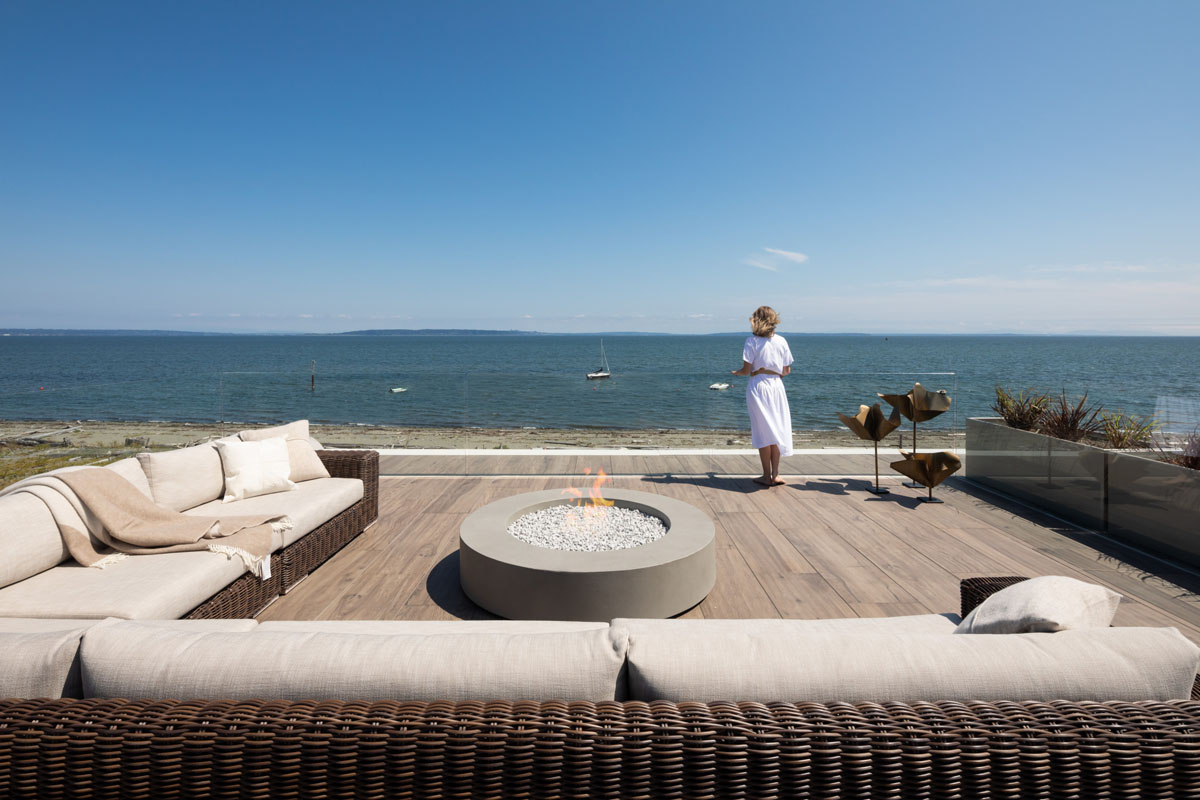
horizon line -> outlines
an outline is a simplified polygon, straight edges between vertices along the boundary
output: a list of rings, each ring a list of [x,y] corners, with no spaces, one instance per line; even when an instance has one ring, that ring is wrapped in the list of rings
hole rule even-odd
[[[471,336],[475,335],[568,336],[742,336],[750,333],[741,331],[688,332],[648,331],[546,331],[517,329],[429,328],[364,329],[345,331],[314,332],[302,331],[215,331],[145,328],[0,328],[0,337],[43,336],[121,335],[230,336],[360,336],[384,337],[389,336]],[[835,331],[786,331],[780,332],[795,336],[845,336],[868,337],[937,336],[1014,336],[1047,337],[1055,336],[1197,338],[1200,333],[1120,332],[1101,332],[1084,330],[1051,333],[1023,331],[923,331],[889,332]]]

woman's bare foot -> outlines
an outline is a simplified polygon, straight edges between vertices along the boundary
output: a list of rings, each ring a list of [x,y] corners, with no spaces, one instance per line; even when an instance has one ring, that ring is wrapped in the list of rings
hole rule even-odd
[[[782,485],[786,485],[786,481],[776,478],[772,481],[771,485],[777,486]]]
[[[758,484],[768,487],[772,486],[773,484],[770,478],[766,476],[755,478],[754,477],[753,481]]]

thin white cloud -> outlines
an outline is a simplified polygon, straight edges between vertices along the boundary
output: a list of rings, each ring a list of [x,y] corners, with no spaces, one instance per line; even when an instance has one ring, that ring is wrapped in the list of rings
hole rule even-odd
[[[301,314],[297,316],[302,319],[310,319],[314,318],[314,314]]]
[[[1142,273],[1158,271],[1144,264],[1133,264],[1103,263],[1105,264],[1053,265],[1033,268],[1031,271],[1045,273]]]
[[[808,255],[801,253],[772,248],[762,248],[766,252],[778,256],[788,261],[796,263],[802,263],[808,260]]]
[[[686,315],[690,319],[705,320],[713,318],[713,315],[709,314],[701,313],[694,313]]]
[[[523,314],[525,315],[521,315],[521,319],[533,319],[533,316],[529,314]]]
[[[808,260],[808,256],[803,253],[773,248],[765,247],[760,249],[767,255],[753,254],[743,259],[743,265],[753,267],[767,271],[778,272],[782,266],[802,263]]]
[[[339,314],[338,313],[337,318],[342,319],[353,319],[352,315],[348,314]]]

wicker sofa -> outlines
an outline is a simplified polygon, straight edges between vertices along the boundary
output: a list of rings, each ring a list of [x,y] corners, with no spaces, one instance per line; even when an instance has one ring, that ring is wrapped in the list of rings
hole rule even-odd
[[[225,700],[125,699],[0,700],[0,797],[393,797],[902,798],[1045,797],[1177,798],[1200,796],[1200,701],[1092,701],[786,702],[546,701]],[[970,579],[962,584],[963,616],[989,592],[1020,579]],[[202,623],[222,627],[247,623]]]
[[[248,572],[240,560],[205,551],[159,554],[130,558],[101,570],[85,568],[70,560],[59,535],[57,523],[44,496],[21,492],[0,496],[0,618],[24,617],[161,619],[166,618],[251,618],[373,523],[378,515],[378,452],[315,450],[329,475],[295,484],[297,489],[221,504],[223,485],[220,456],[211,442],[173,451],[143,454],[109,466],[161,506],[192,515],[281,513],[293,516],[294,528],[280,536],[271,555],[270,576],[264,580]],[[307,441],[307,421],[251,433],[256,435],[297,432]]]

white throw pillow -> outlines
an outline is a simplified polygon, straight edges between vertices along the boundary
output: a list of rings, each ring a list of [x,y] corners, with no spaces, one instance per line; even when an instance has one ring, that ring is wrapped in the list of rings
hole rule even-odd
[[[225,478],[225,491],[223,503],[260,495],[291,490],[296,486],[289,478],[291,470],[287,442],[283,437],[258,441],[242,442],[217,442]]]
[[[992,594],[968,614],[956,629],[954,633],[995,634],[1049,632],[1085,628],[1107,628],[1111,623],[1122,596],[1105,587],[1062,576],[1042,576],[1015,584]]]

